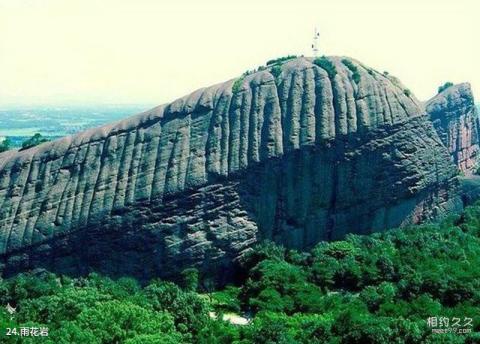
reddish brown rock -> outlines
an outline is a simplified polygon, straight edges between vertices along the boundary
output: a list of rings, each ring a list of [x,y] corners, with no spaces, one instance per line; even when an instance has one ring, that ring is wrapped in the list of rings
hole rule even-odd
[[[442,141],[448,149],[451,155],[453,161],[465,175],[472,175],[476,166],[476,161],[479,150],[479,131],[480,125],[478,111],[475,105],[473,96],[470,85],[466,83],[452,86],[443,91],[427,102],[425,107],[438,134]]]

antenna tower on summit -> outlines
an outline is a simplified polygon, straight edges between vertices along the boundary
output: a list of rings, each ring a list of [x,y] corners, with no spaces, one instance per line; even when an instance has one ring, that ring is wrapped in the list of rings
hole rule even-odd
[[[315,58],[318,57],[318,50],[319,52],[318,46],[318,42],[320,34],[319,33],[316,27],[314,33],[312,48],[313,52],[313,55]]]

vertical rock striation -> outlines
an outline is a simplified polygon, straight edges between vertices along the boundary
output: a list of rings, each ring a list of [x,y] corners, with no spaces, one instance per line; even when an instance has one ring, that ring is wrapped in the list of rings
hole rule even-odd
[[[468,175],[472,174],[476,164],[476,158],[479,151],[479,131],[480,125],[478,111],[475,105],[473,96],[470,85],[466,83],[451,86],[437,95],[426,103],[426,110],[429,115],[440,138],[449,151],[453,161],[464,174]]]
[[[293,248],[307,248],[322,240],[337,239],[350,232],[368,233],[440,216],[446,209],[458,207],[456,170],[446,150],[421,107],[397,80],[384,76],[354,60],[330,57],[337,73],[328,73],[307,58],[299,58],[258,72],[204,89],[126,120],[19,152],[0,153],[0,258],[3,274],[8,275],[35,267],[43,267],[65,273],[82,274],[92,270],[119,276],[126,274],[144,278],[173,275],[186,266],[196,266],[205,271],[230,271],[231,264],[258,240],[267,238]]]

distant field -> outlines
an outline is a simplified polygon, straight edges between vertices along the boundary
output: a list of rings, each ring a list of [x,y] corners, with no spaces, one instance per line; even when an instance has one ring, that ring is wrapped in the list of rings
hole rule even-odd
[[[73,134],[90,128],[99,126],[131,116],[148,109],[152,107],[151,105],[104,105],[102,106],[81,106],[59,107],[20,107],[0,108],[0,140],[8,136],[14,147],[19,147],[27,139],[36,133],[40,133],[42,136],[53,139]]]

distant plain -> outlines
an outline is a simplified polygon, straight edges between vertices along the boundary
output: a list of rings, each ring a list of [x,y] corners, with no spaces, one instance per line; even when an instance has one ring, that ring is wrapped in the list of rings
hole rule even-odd
[[[138,104],[130,105],[112,105],[107,105],[64,106],[33,106],[29,107],[13,106],[6,108],[0,108],[0,141],[7,137],[11,140],[14,147],[20,147],[23,141],[34,135],[35,133],[39,133],[50,140],[69,135],[94,127],[96,127],[122,119],[131,116],[148,109],[152,105],[142,105]]]

